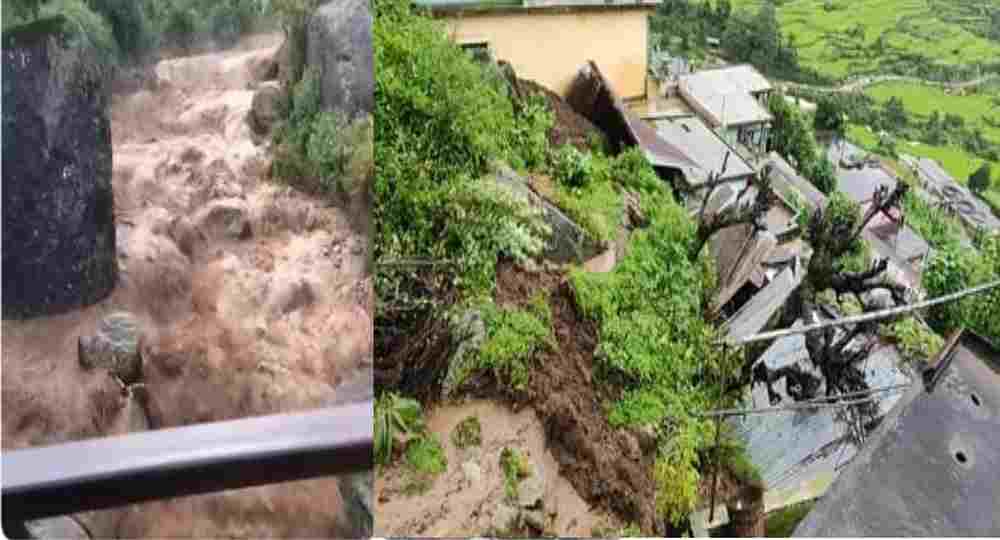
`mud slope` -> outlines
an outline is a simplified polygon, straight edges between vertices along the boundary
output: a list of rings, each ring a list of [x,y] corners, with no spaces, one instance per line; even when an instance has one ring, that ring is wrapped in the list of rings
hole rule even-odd
[[[559,466],[545,442],[545,428],[529,408],[513,413],[506,406],[485,400],[474,400],[466,403],[440,406],[428,415],[428,429],[437,436],[444,447],[448,470],[438,477],[426,493],[409,495],[406,491],[413,478],[405,465],[399,464],[376,477],[375,494],[377,507],[376,534],[387,537],[474,537],[483,534],[496,524],[505,495],[503,474],[500,464],[500,456],[504,447],[516,448],[524,453],[540,470],[544,488],[542,497],[549,529],[563,536],[590,537],[593,532],[617,523],[599,511],[592,511],[567,480],[559,475]],[[482,427],[482,444],[461,449],[455,446],[450,436],[461,421],[470,417],[477,418]]]
[[[142,429],[144,423],[156,428],[302,409],[366,397],[371,391],[372,288],[365,267],[367,241],[350,227],[345,211],[267,180],[269,154],[266,141],[255,141],[246,120],[253,96],[250,65],[272,57],[281,43],[281,35],[255,36],[233,51],[170,59],[156,65],[157,80],[146,90],[114,97],[111,114],[114,149],[114,185],[121,280],[111,296],[97,305],[59,316],[23,322],[3,321],[2,388],[4,450]],[[347,532],[336,481],[329,479],[175,500],[100,513],[87,517],[94,536],[327,536]],[[143,381],[147,392],[124,390],[107,372],[83,370],[78,363],[77,338],[93,333],[102,317],[118,309],[131,312],[142,322]]]

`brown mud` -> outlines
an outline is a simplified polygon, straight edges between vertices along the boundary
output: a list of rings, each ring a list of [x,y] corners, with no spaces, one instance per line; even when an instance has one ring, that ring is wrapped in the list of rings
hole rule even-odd
[[[324,200],[299,193],[268,178],[270,155],[269,142],[254,137],[246,121],[255,91],[251,65],[274,56],[283,38],[278,34],[251,37],[234,50],[165,60],[155,66],[156,81],[112,99],[113,173],[120,280],[112,294],[100,303],[65,314],[26,321],[3,321],[2,433],[4,450],[121,433],[305,409],[365,398],[371,391],[373,291],[367,264],[368,239],[354,227],[347,211]],[[336,479],[320,479],[172,500],[82,515],[95,537],[337,536],[350,534]],[[143,390],[136,399],[105,370],[85,370],[78,362],[78,338],[93,333],[104,316],[119,309],[133,313],[142,324]],[[134,422],[136,406],[141,406],[144,420]]]

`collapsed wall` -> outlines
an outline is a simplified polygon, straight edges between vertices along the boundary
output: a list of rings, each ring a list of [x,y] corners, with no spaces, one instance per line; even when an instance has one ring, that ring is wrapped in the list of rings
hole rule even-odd
[[[110,122],[107,112],[109,95],[95,51],[79,44],[67,44],[65,17],[54,17],[5,31],[3,37],[2,230],[3,318],[25,318],[61,312],[102,300],[114,288],[118,275],[112,184],[112,152]]]

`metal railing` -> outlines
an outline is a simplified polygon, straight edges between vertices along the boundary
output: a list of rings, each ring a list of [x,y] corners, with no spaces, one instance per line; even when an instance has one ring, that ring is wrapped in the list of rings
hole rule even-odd
[[[24,530],[24,522],[36,519],[115,507],[147,501],[326,476],[348,474],[372,469],[373,431],[373,401],[369,401],[300,413],[272,415],[158,430],[2,452],[2,509],[4,529],[9,534]]]

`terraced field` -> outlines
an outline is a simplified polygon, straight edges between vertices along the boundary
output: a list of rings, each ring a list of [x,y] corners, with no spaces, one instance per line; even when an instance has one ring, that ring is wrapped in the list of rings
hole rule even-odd
[[[995,0],[789,0],[778,6],[778,18],[784,34],[793,36],[803,64],[833,78],[841,79],[854,75],[880,72],[880,68],[914,54],[922,55],[932,60],[951,65],[970,65],[997,61],[1000,57],[1000,42],[988,40],[989,9],[996,7]],[[734,8],[756,12],[763,0],[733,0]],[[878,43],[882,36],[882,47]]]

